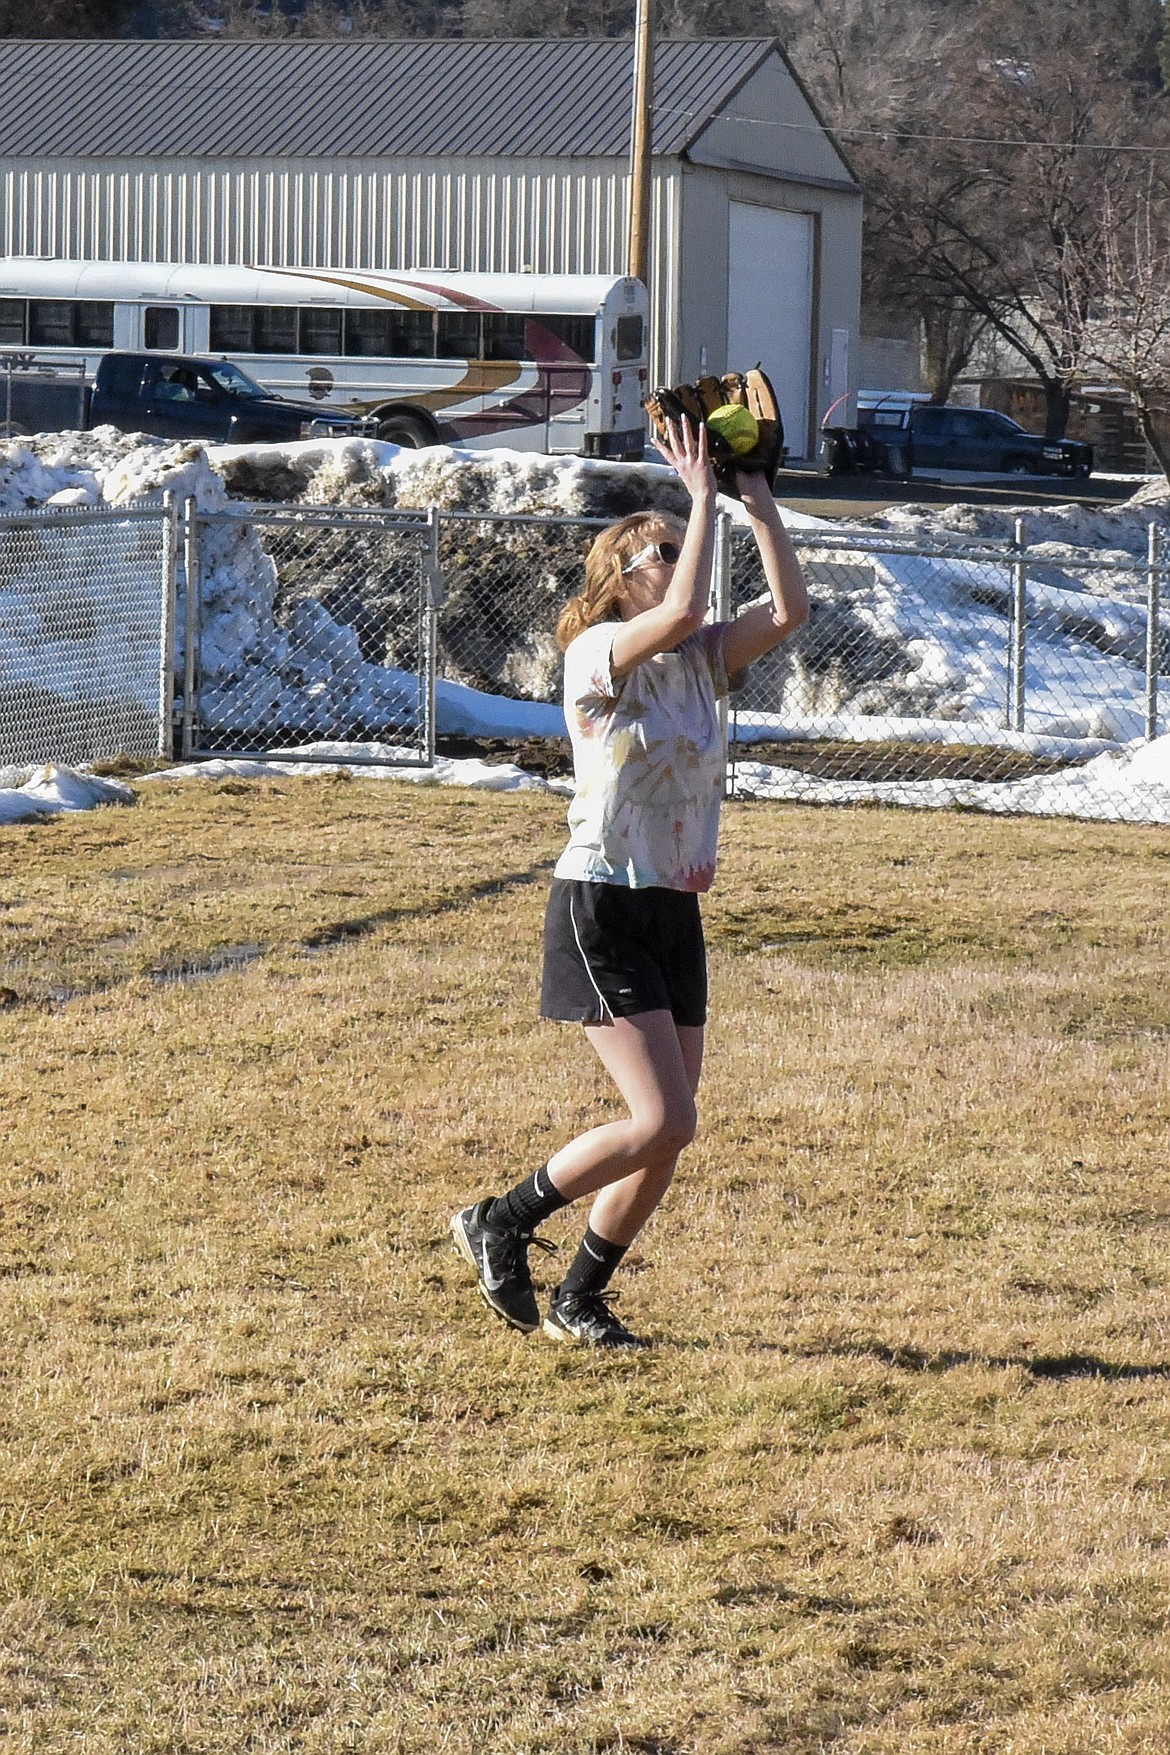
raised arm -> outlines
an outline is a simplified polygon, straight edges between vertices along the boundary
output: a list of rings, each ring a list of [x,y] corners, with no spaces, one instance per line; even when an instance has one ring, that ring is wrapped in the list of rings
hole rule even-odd
[[[705,426],[695,434],[686,421],[669,425],[669,440],[657,447],[676,471],[691,495],[692,505],[679,558],[673,568],[655,559],[626,574],[626,616],[614,639],[611,659],[614,677],[626,676],[639,664],[661,652],[673,650],[702,624],[707,610],[714,550],[715,479],[709,462]]]
[[[738,673],[792,634],[807,620],[809,606],[805,580],[796,554],[764,475],[739,475],[740,493],[758,546],[771,599],[768,604],[756,604],[741,613],[726,629],[723,648],[725,668],[730,676]]]

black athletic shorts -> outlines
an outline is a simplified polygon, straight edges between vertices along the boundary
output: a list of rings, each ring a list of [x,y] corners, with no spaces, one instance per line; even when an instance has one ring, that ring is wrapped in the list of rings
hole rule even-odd
[[[546,912],[540,1016],[557,1021],[599,1024],[653,1010],[669,1010],[678,1026],[701,1026],[706,1022],[707,994],[706,959],[698,894],[656,887],[634,888],[607,883],[554,878]]]

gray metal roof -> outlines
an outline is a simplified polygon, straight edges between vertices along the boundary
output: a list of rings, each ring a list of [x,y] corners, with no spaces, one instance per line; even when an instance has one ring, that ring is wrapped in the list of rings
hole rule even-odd
[[[5,157],[300,157],[624,155],[629,146],[633,49],[628,39],[267,41],[179,40],[126,41],[0,40],[0,153]],[[779,48],[774,39],[662,41],[656,49],[654,151],[668,156],[681,153],[751,72]]]

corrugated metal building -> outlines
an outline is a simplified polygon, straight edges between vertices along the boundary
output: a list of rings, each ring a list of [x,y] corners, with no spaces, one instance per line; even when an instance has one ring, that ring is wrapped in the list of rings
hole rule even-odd
[[[304,266],[622,273],[627,259],[632,48],[618,40],[0,41],[0,251],[9,254]],[[848,389],[859,324],[861,200],[857,180],[774,39],[659,43],[656,54],[651,258],[655,380],[672,382],[762,359],[777,381],[792,455],[811,456],[819,414]]]

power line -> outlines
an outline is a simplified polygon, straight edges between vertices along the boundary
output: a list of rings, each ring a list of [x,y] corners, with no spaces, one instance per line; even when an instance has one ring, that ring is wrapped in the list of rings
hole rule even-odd
[[[1057,141],[1020,138],[944,134],[906,131],[898,127],[862,129],[828,125],[827,130],[832,137],[844,140],[868,138],[940,144],[976,145],[1041,150],[1059,150],[1158,156],[1170,153],[1170,145],[1128,145],[1091,141]],[[820,125],[742,116],[720,112],[718,120],[820,135],[827,131]],[[710,119],[710,112],[696,112],[655,104],[655,115],[680,117],[686,120]]]

